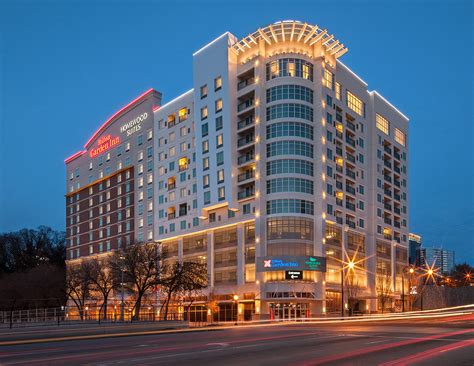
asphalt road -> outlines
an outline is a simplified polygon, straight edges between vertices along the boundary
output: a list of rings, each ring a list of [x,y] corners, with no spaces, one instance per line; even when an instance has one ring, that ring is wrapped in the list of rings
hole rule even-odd
[[[474,315],[462,315],[457,317],[414,320],[398,320],[389,322],[314,324],[307,323],[253,326],[241,326],[228,329],[140,336],[66,341],[0,347],[0,365],[194,365],[321,365],[443,365],[474,365]]]

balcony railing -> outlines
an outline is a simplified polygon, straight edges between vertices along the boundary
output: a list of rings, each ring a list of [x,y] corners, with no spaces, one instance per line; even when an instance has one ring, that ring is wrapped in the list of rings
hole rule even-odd
[[[356,161],[355,157],[349,154],[348,153],[346,157],[347,159],[347,160],[353,163],[356,163]]]
[[[344,155],[343,154],[343,152],[342,148],[338,147],[336,147],[336,154],[340,156]]]
[[[343,200],[336,198],[336,204],[339,206],[343,206]]]
[[[347,127],[353,131],[355,132],[356,131],[356,127],[355,126],[352,122],[348,121],[347,122]]]
[[[238,144],[237,142],[238,147],[242,147],[243,146],[251,143],[254,142],[254,136],[253,134],[249,134],[242,138],[238,139]]]
[[[255,83],[255,78],[253,77],[246,79],[239,82],[237,86],[237,89],[240,90],[246,87],[246,86],[251,85]]]
[[[385,224],[387,224],[391,225],[392,223],[391,219],[385,218],[384,221]]]
[[[336,185],[337,189],[341,189],[342,191],[343,187],[343,183],[339,181],[336,180]]]
[[[401,172],[401,171],[400,167],[396,166],[394,166],[395,173],[396,171],[399,175]]]
[[[254,158],[253,152],[252,154],[247,155],[238,157],[237,161],[239,166],[240,165],[246,163],[253,160]]]
[[[238,182],[241,182],[255,177],[255,171],[253,170],[249,171],[247,171],[238,175]]]
[[[386,210],[390,210],[391,211],[392,210],[392,206],[391,205],[386,203],[385,205],[384,203],[384,207]]]
[[[390,162],[386,160],[384,160],[384,166],[385,166],[391,169],[392,166]]]
[[[390,190],[388,189],[384,189],[384,194],[390,197],[392,196],[392,194]]]
[[[395,227],[400,228],[401,227],[400,222],[395,221],[394,224]]]
[[[238,198],[239,200],[244,199],[251,197],[253,197],[255,194],[256,193],[252,190],[247,190],[239,192],[238,193]]]
[[[346,218],[346,224],[351,228],[355,229],[356,225],[354,221],[350,220],[347,220]]]
[[[401,212],[400,208],[396,207],[394,207],[394,212],[399,215],[401,214]]]
[[[176,213],[174,212],[172,213],[168,213],[167,218],[168,216],[168,220],[175,219],[176,217]]]
[[[389,154],[391,154],[391,150],[388,146],[384,146],[384,151],[388,153]]]
[[[341,217],[336,217],[336,221],[337,223],[342,225],[343,223],[343,218]]]
[[[348,202],[346,202],[346,208],[350,210],[355,211],[356,209],[356,208],[355,204]]]
[[[353,147],[355,147],[355,140],[348,136],[346,136],[346,143],[347,143]]]
[[[254,105],[254,100],[255,99],[251,98],[243,102],[238,105],[237,110],[239,112],[240,112]]]
[[[398,201],[400,201],[401,197],[399,194],[394,194],[394,198]]]
[[[351,194],[355,195],[356,193],[356,191],[354,187],[348,186],[346,184],[346,191]]]
[[[400,181],[396,180],[394,180],[394,184],[398,187],[400,187],[401,183],[400,185]]]
[[[385,181],[386,181],[390,183],[391,183],[392,180],[390,176],[386,175],[384,175],[384,177]]]
[[[254,116],[250,116],[246,118],[245,119],[238,122],[238,130],[242,129],[243,128],[254,124]]]
[[[170,183],[172,184],[168,184],[168,191],[172,190],[176,188],[176,184],[174,183]]]
[[[356,175],[355,172],[354,172],[350,170],[346,170],[346,175],[353,179],[355,179]]]
[[[401,157],[399,153],[395,152],[393,153],[395,154],[393,154],[396,159],[399,160],[400,160]]]

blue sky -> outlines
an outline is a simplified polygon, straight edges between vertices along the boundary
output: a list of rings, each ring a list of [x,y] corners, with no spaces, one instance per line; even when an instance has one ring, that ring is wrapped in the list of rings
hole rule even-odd
[[[45,224],[57,229],[65,228],[65,175],[64,158],[77,151],[97,128],[116,110],[150,87],[163,92],[164,103],[190,88],[192,81],[192,53],[224,32],[229,31],[240,38],[260,27],[279,20],[296,19],[326,28],[349,47],[349,52],[341,59],[368,83],[370,89],[376,89],[410,118],[410,230],[423,235],[426,246],[439,245],[455,249],[457,262],[467,260],[474,264],[473,154],[473,72],[473,9],[471,1],[450,0],[442,1],[225,1],[202,2],[124,1],[0,1],[0,232]]]

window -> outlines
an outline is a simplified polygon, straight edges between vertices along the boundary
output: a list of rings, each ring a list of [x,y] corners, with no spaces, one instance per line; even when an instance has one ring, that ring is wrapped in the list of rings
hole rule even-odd
[[[380,115],[378,114],[376,114],[376,127],[387,135],[389,135],[389,121]]]
[[[222,170],[218,170],[217,175],[217,183],[221,183],[224,182],[224,169],[220,169]]]
[[[188,108],[185,107],[181,108],[178,112],[179,123],[180,122],[185,121],[187,118],[187,109]]]
[[[307,180],[307,179],[288,177],[290,178],[279,178],[268,180],[266,185],[268,194],[274,193],[287,192],[295,192],[311,194],[311,196],[314,192],[313,185],[313,181]]]
[[[281,122],[275,123],[266,126],[267,141],[269,139],[280,137],[301,137],[313,140],[313,126],[309,125],[305,123],[297,122]]]
[[[219,187],[218,190],[218,200],[221,201],[225,199],[225,187]]]
[[[267,218],[267,240],[284,239],[292,239],[309,240],[313,240],[314,234],[314,223],[312,219],[304,218],[300,218],[288,217],[282,216],[284,217]]]
[[[219,148],[223,146],[223,134],[220,134],[216,136],[216,147]]]
[[[209,187],[210,182],[209,175],[207,174],[203,176],[203,188],[205,188]]]
[[[221,152],[218,152],[216,155],[217,164],[218,166],[224,164],[224,154],[221,150]]]
[[[349,108],[361,116],[365,116],[365,104],[357,97],[354,94],[347,90],[347,94],[346,99],[348,109]]]
[[[268,103],[279,100],[286,99],[290,99],[301,100],[309,103],[313,103],[313,90],[309,88],[297,85],[280,85],[282,86],[277,86],[267,89],[266,94],[266,99]]]
[[[205,157],[207,158],[203,158],[203,170],[205,170],[209,169],[209,157]]]
[[[182,137],[187,135],[187,128],[188,127],[184,126],[180,128],[180,136]]]
[[[202,152],[205,153],[209,152],[209,142],[210,141],[206,140],[202,142]]]
[[[206,84],[200,87],[200,98],[202,99],[206,97],[208,93],[208,91],[207,84]]]
[[[313,65],[306,61],[300,59],[288,58],[283,58],[285,59],[280,59],[267,63],[266,68],[266,76],[267,80],[268,80],[280,77],[298,77],[306,79],[313,80]]]
[[[295,103],[283,103],[267,107],[266,113],[266,117],[267,121],[269,121],[278,118],[298,118],[307,120],[313,122],[313,108],[303,105]]]
[[[182,152],[186,152],[187,150],[187,144],[186,142],[182,142],[180,145],[180,151]]]
[[[208,116],[208,110],[207,106],[201,108],[201,120],[205,120]]]
[[[251,212],[251,207],[250,203],[246,203],[248,204],[244,204],[242,208],[243,209],[243,213],[244,215],[246,214],[250,214]]]
[[[217,117],[215,121],[216,127],[216,131],[217,131],[223,128],[223,118],[224,117],[220,116],[218,117]]]
[[[397,142],[403,146],[405,146],[406,140],[406,135],[402,131],[397,128],[395,128],[394,131],[394,137],[396,142]]]
[[[214,79],[214,87],[215,91],[217,91],[221,89],[222,87],[222,78],[223,77],[219,76]]]
[[[297,141],[287,141],[278,141],[267,144],[267,157],[271,157],[281,155],[298,155],[313,158],[313,145],[305,142]]]
[[[313,176],[313,163],[302,160],[294,159],[284,159],[280,160],[276,160],[267,162],[267,175],[282,174],[289,174],[293,173],[306,175]]]
[[[222,104],[223,106],[222,100],[221,98],[215,101],[215,112],[217,113],[221,111],[222,109]]]
[[[209,204],[211,200],[211,198],[210,191],[206,191],[205,193],[204,191],[204,204]]]
[[[267,201],[267,214],[288,213],[297,213],[313,215],[314,213],[314,202],[310,201],[295,199],[278,199],[276,200],[271,200]]]
[[[181,171],[187,169],[188,165],[188,161],[187,157],[183,157],[178,160],[179,171]]]
[[[149,129],[151,130],[148,130],[147,135],[147,140],[151,140],[153,136],[153,130]]]
[[[341,86],[340,84],[336,82],[335,87],[335,89],[336,99],[340,101],[341,99]]]
[[[324,70],[324,74],[323,79],[322,81],[323,85],[332,90],[333,88],[333,75],[329,70],[325,69]]]
[[[204,137],[208,135],[208,123],[204,123],[201,127],[202,137]]]

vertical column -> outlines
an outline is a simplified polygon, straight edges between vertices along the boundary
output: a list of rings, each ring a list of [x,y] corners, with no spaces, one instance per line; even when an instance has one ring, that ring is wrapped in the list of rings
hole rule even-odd
[[[211,292],[214,286],[214,240],[213,231],[209,231],[207,234],[207,259],[208,281],[208,288],[209,288]]]
[[[245,254],[244,232],[244,228],[243,224],[238,224],[237,229],[237,285],[239,286],[245,284],[245,259],[244,252]]]
[[[178,260],[181,264],[183,261],[183,239],[181,238],[179,239],[178,240]]]

